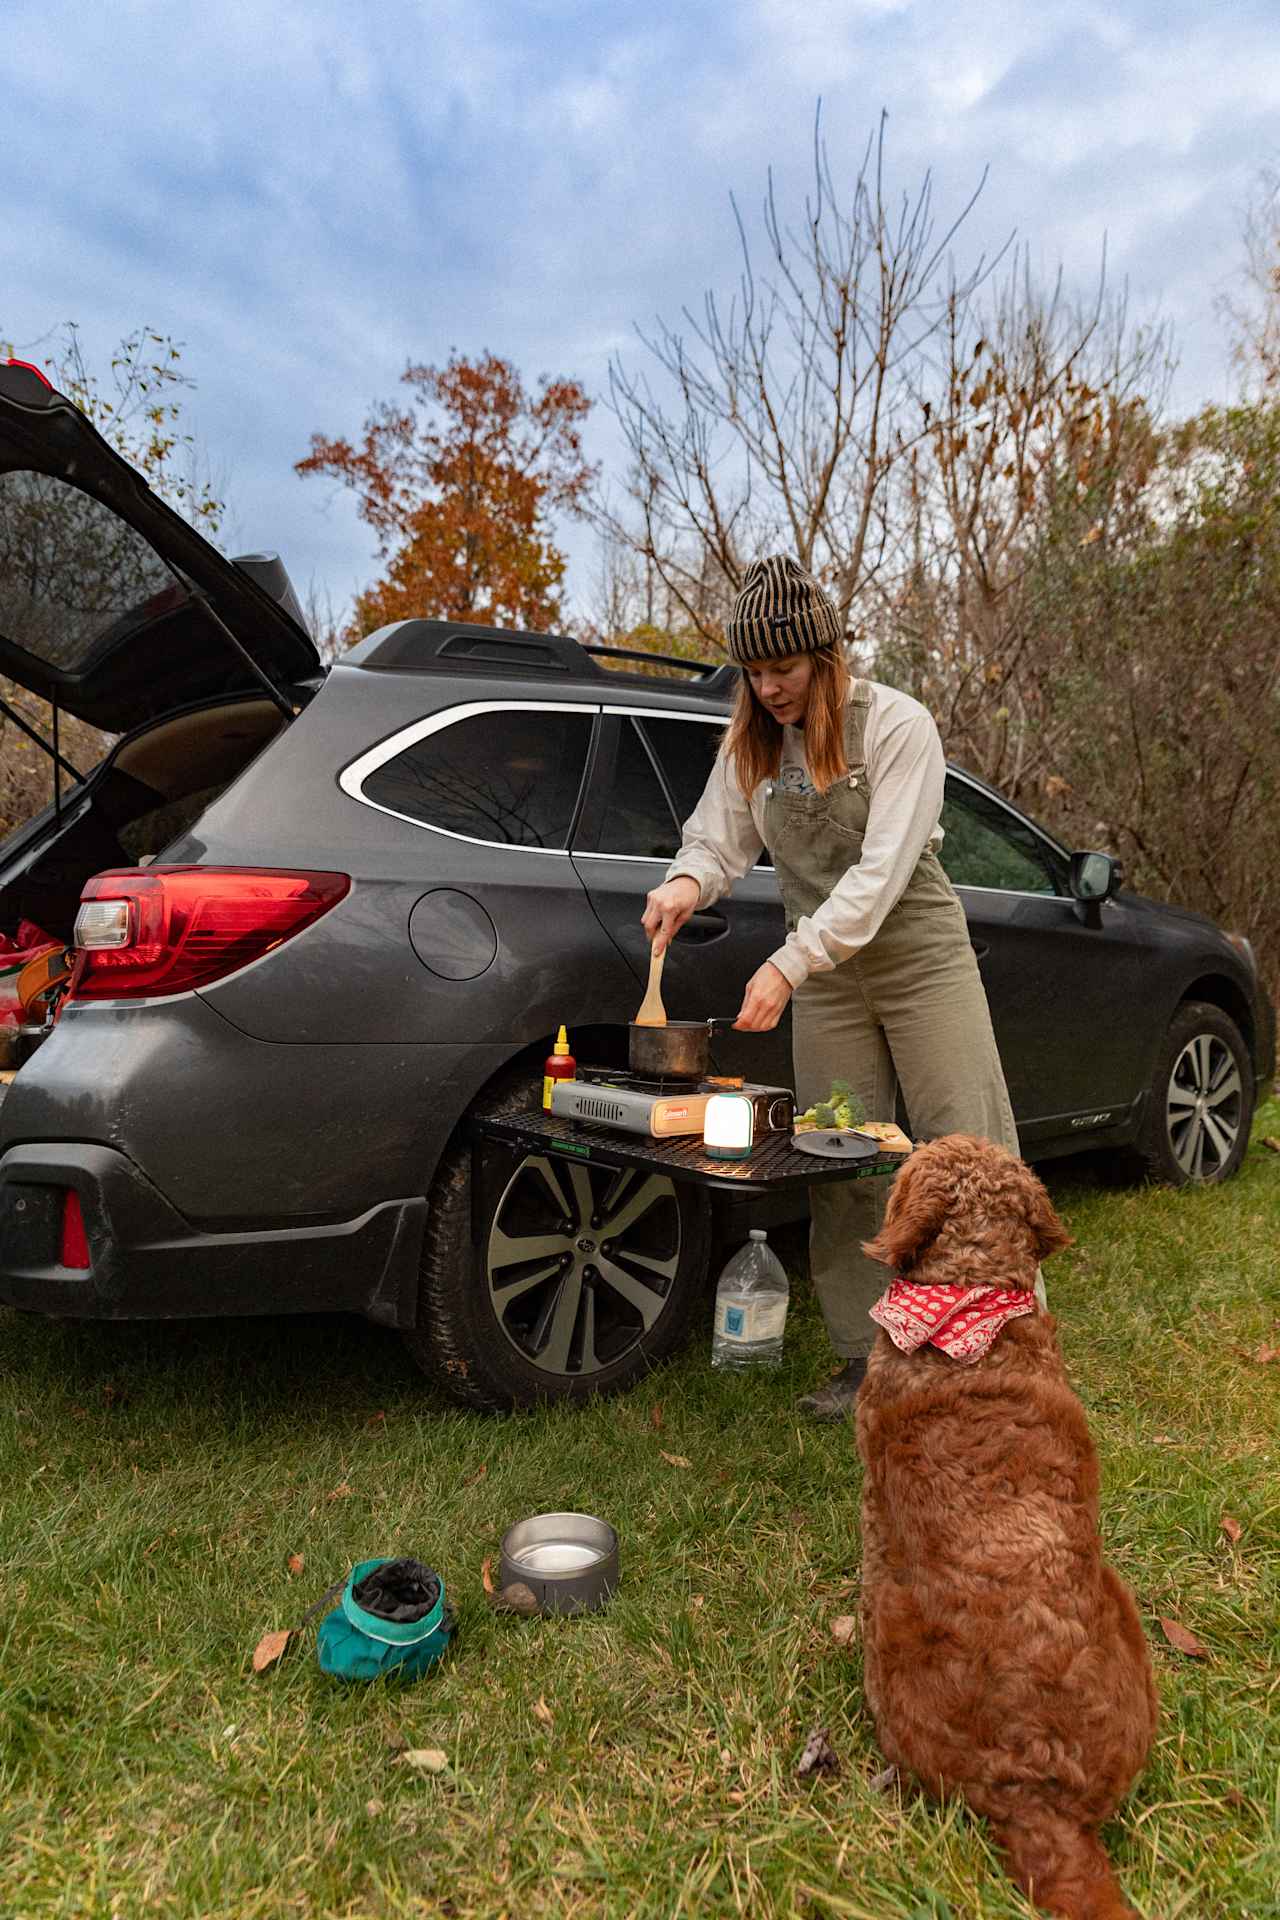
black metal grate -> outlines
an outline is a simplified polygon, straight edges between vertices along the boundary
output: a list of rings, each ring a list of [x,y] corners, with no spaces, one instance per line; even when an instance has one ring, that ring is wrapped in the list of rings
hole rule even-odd
[[[518,1114],[472,1114],[473,1131],[528,1150],[554,1153],[562,1158],[612,1166],[639,1166],[665,1170],[674,1178],[737,1191],[774,1192],[792,1185],[893,1175],[904,1156],[885,1153],[854,1163],[827,1161],[793,1149],[789,1132],[763,1135],[747,1159],[729,1162],[709,1157],[697,1136],[658,1141],[623,1135],[603,1126],[570,1120],[534,1109]]]

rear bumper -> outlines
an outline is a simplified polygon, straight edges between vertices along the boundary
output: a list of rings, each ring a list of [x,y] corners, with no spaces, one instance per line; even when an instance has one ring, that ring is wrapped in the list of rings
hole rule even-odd
[[[354,1311],[390,1327],[414,1324],[426,1201],[420,1198],[381,1202],[354,1218],[329,1224],[211,1233],[193,1227],[126,1155],[110,1147],[80,1141],[13,1145],[0,1159],[0,1303],[28,1311],[95,1319],[140,1319],[321,1311]],[[80,1199],[92,1265],[86,1271],[60,1265],[65,1189],[74,1188]]]

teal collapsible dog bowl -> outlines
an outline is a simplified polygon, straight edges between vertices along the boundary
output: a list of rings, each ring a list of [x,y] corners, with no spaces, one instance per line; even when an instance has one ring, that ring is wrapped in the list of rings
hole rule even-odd
[[[405,1679],[417,1677],[440,1658],[448,1645],[454,1622],[445,1602],[444,1580],[429,1567],[422,1570],[437,1581],[439,1591],[434,1605],[418,1619],[399,1622],[369,1611],[354,1599],[354,1590],[377,1568],[393,1563],[388,1555],[360,1562],[351,1572],[338,1605],[320,1624],[316,1649],[322,1670],[342,1680],[368,1680],[392,1674]]]

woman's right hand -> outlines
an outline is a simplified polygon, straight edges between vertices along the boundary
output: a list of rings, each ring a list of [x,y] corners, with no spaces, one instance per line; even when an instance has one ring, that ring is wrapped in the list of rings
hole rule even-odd
[[[642,926],[650,943],[658,943],[660,950],[664,949],[697,908],[701,895],[700,884],[689,875],[678,875],[648,893],[642,920]]]

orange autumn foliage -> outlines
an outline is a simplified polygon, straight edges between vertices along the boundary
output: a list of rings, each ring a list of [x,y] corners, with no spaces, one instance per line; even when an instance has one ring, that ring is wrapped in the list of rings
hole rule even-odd
[[[406,405],[381,402],[366,421],[360,445],[313,434],[309,456],[296,464],[300,475],[327,474],[357,492],[360,515],[376,532],[386,574],[356,599],[353,638],[406,617],[453,618],[492,625],[543,628],[557,623],[565,557],[550,540],[549,515],[554,510],[576,511],[595,473],[582,456],[581,427],[592,402],[575,381],[543,379],[533,395],[510,363],[488,353],[473,361],[455,354],[444,368],[410,364],[401,378],[412,396]]]

